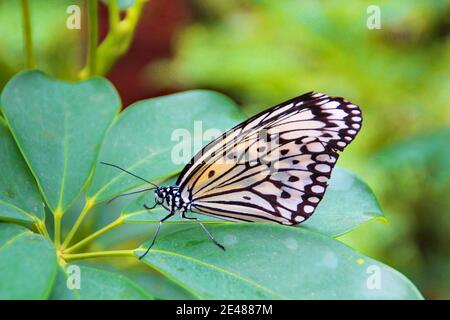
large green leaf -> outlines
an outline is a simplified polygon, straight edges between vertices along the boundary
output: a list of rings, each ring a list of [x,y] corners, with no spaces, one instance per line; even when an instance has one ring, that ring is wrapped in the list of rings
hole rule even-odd
[[[50,299],[65,300],[84,299],[87,293],[80,295],[80,290],[70,290],[67,285],[69,274],[73,277],[76,273],[76,269],[67,269],[80,266],[79,272],[83,279],[87,272],[83,272],[83,268],[89,268],[97,270],[107,271],[113,275],[110,280],[108,276],[108,285],[119,284],[114,278],[127,279],[124,288],[129,288],[128,283],[134,288],[138,288],[137,299],[141,299],[142,289],[146,291],[144,294],[145,299],[155,298],[156,299],[193,299],[192,295],[164,276],[154,270],[150,269],[145,265],[138,263],[137,259],[129,259],[124,263],[115,259],[102,258],[71,263],[72,267],[68,266],[64,269],[60,268],[59,279],[57,280],[52,292]],[[96,295],[95,288],[90,288],[90,295]],[[85,289],[80,281],[81,291]],[[104,288],[100,283],[98,290]],[[73,280],[69,279],[69,283],[73,284]]]
[[[351,172],[336,166],[332,173],[329,186],[325,194],[324,198],[311,218],[301,225],[312,230],[325,234],[336,236],[343,234],[364,223],[374,219],[385,221],[384,215],[372,191],[367,184]]]
[[[206,134],[210,140],[212,134],[217,136],[243,119],[242,115],[236,105],[228,98],[218,93],[199,90],[201,91],[190,91],[142,101],[126,109],[108,133],[100,154],[99,160],[115,164],[127,169],[149,180],[160,180],[173,175],[181,170],[185,162],[175,163],[172,158],[172,153],[174,146],[180,143],[175,135],[177,129],[179,133],[189,133],[191,138],[183,143],[192,143],[190,150],[192,155],[196,152],[208,141],[201,135]],[[88,197],[99,203],[127,190],[143,184],[143,182],[112,167],[98,165],[92,183],[87,193]],[[190,157],[186,157],[186,162],[190,160]]]
[[[76,83],[69,83],[51,79],[39,72],[33,71],[19,74],[12,79],[6,86],[2,94],[1,100],[5,117],[19,146],[35,176],[45,198],[52,211],[59,209],[64,212],[80,192],[87,181],[97,157],[98,150],[107,129],[110,125],[119,109],[120,101],[114,88],[108,81],[98,78]]]
[[[32,233],[26,228],[13,224],[6,224],[2,223],[0,226],[0,299],[44,299],[48,297],[54,282],[57,270],[57,266],[55,250],[49,240],[39,235]]]
[[[227,249],[225,252],[216,247],[198,227],[187,228],[164,237],[159,238],[155,246],[144,259],[145,262],[190,291],[200,298],[227,299],[422,299],[421,295],[411,282],[402,275],[388,266],[364,256],[335,240],[309,230],[278,225],[238,223],[231,225],[209,225],[210,230],[217,240],[224,244]],[[136,256],[141,255],[148,244],[144,244],[142,248],[136,250]],[[373,277],[378,275],[381,282],[379,288]]]
[[[80,295],[78,294],[78,290],[70,290],[67,284],[68,282],[68,275],[62,267],[58,267],[56,279],[49,299],[54,300],[75,300],[80,299]]]
[[[195,297],[186,290],[181,287],[166,277],[155,271],[146,267],[145,266],[146,270],[133,270],[129,268],[124,273],[125,275],[134,281],[139,284],[154,296],[158,299],[169,300],[173,300],[194,299]]]
[[[56,284],[52,293],[51,298],[57,300],[77,299],[86,300],[132,300],[153,299],[144,289],[134,282],[121,274],[115,273],[81,265],[79,266],[71,264],[77,268],[71,275],[66,274],[66,270],[72,265],[67,265],[64,270],[60,269]],[[79,276],[79,289],[69,289],[67,285],[67,278],[74,275],[76,271]]]
[[[0,213],[0,220],[17,222],[29,225],[44,220],[44,210],[42,200],[37,187],[36,183],[16,145],[4,121],[0,118]]]
[[[299,225],[319,232],[333,236],[338,236],[364,223],[373,219],[384,219],[382,212],[373,193],[368,186],[351,172],[338,167],[333,171],[329,186],[327,190],[324,198],[311,218],[304,223]],[[144,203],[151,205],[154,203],[153,194],[151,193],[142,196],[133,201],[121,211],[125,223],[156,223],[169,213],[166,210],[160,207],[151,210],[147,210],[143,207]],[[205,216],[198,216],[199,220],[209,223],[225,223],[224,220],[216,219]],[[184,221],[177,215],[166,222],[168,223],[191,223],[193,222]],[[171,179],[167,184],[174,183],[175,179]]]

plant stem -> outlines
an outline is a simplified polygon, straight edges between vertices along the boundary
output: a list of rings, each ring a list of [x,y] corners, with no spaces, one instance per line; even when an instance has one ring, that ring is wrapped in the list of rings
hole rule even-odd
[[[78,242],[74,245],[63,251],[66,253],[69,253],[74,251],[75,250],[80,248],[91,242],[103,234],[113,229],[122,225],[123,225],[123,216],[120,216],[120,217],[111,223],[87,237]]]
[[[126,17],[120,22],[117,5],[114,0],[109,2],[109,30],[107,35],[103,41],[98,47],[96,58],[97,64],[95,74],[98,75],[105,75],[112,67],[118,59],[128,51],[133,36],[141,15],[143,7],[147,0],[135,0],[133,5],[126,10]],[[86,66],[80,73],[79,77],[83,79],[93,75]]]
[[[28,0],[22,0],[22,14],[23,34],[24,42],[25,62],[25,66],[28,70],[35,67],[35,62],[34,58],[32,38],[30,13],[29,4]]]
[[[66,248],[69,244],[87,215],[92,207],[95,205],[95,200],[92,198],[87,198],[86,201],[85,205],[75,223],[72,228],[69,232],[62,245],[62,249]]]
[[[109,27],[112,32],[116,32],[115,31],[117,28],[120,20],[119,11],[117,4],[117,0],[109,0]]]
[[[61,243],[61,221],[63,213],[61,209],[61,208],[58,207],[55,211],[54,214],[54,243],[56,247],[59,247]]]
[[[63,254],[62,256],[66,262],[67,261],[95,258],[106,257],[134,257],[134,250],[113,250],[109,251],[103,251],[93,252],[74,254]]]
[[[88,29],[89,31],[87,65],[87,73],[86,77],[88,77],[96,74],[97,70],[97,48],[99,36],[98,25],[98,0],[88,0]]]
[[[50,237],[48,233],[47,229],[44,222],[41,220],[36,219],[35,221],[35,225],[38,232],[45,237],[49,238],[50,240]]]

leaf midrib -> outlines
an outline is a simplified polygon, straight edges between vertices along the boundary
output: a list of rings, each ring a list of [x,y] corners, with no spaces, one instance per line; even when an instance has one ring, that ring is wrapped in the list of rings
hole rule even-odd
[[[60,192],[58,202],[56,208],[60,208],[63,209],[62,207],[63,197],[65,189],[65,182],[67,174],[68,156],[68,143],[67,122],[67,116],[64,112],[63,137],[63,171],[61,179]]]

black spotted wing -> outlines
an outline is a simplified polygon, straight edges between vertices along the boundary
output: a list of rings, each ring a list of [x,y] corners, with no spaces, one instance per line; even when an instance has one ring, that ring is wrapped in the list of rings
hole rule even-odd
[[[182,198],[191,202],[191,211],[234,221],[268,221],[291,225],[300,223],[310,217],[323,197],[333,168],[338,158],[338,151],[342,151],[355,137],[361,127],[362,117],[360,108],[340,97],[330,97],[324,94],[311,92],[285,102],[256,115],[226,132],[199,152],[185,168],[178,179],[177,184],[180,188]]]

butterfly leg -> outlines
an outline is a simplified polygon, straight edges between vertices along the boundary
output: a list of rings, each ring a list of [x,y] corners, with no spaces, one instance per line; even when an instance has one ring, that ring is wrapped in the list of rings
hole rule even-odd
[[[146,256],[154,244],[159,233],[162,223],[169,218],[175,214],[175,212],[170,212],[168,215],[161,220],[160,221],[157,228],[156,232],[153,238],[151,243],[144,254],[139,257],[139,261],[140,260]]]
[[[226,251],[225,247],[216,240],[215,239],[211,233],[207,230],[203,223],[199,222],[197,218],[193,217],[187,217],[184,212],[181,213],[182,218],[189,220],[192,220],[197,221],[204,231],[208,236],[211,241],[224,251]]]
[[[154,209],[158,204],[156,201],[155,204],[151,207],[150,207],[145,204],[143,205],[145,209],[150,210]]]

